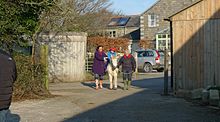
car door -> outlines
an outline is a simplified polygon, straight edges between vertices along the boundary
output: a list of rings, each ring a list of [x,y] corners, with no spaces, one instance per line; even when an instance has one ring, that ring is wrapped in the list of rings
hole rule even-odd
[[[138,69],[142,69],[142,68],[144,64],[144,56],[143,58],[144,51],[139,51],[138,53],[137,51],[138,62],[137,60],[138,64]]]
[[[145,64],[147,62],[151,64],[151,65],[155,65],[156,64],[154,55],[153,51],[152,51],[148,50],[150,51],[145,51],[144,58]]]

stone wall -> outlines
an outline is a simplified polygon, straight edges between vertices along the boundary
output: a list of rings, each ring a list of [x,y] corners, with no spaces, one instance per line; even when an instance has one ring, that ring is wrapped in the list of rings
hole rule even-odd
[[[141,15],[141,20],[140,18],[141,24],[141,39],[145,39],[154,41],[156,37],[156,33],[162,30],[169,28],[169,22],[164,21],[164,19],[168,18],[168,17],[186,7],[199,0],[159,0],[157,3],[148,10]],[[158,15],[159,23],[158,21],[159,26],[157,27],[148,27],[148,16],[149,14],[153,14]]]
[[[140,28],[138,27],[114,27],[110,28],[110,27],[106,29],[106,32],[115,31],[116,31],[116,37],[121,37],[134,31]]]

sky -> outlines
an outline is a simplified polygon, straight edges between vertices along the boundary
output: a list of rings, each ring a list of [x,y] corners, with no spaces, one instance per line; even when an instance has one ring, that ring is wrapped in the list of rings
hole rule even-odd
[[[143,13],[145,11],[157,1],[158,0],[110,0],[113,4],[111,8],[112,10],[117,11],[121,11],[123,14],[128,15],[135,15]]]

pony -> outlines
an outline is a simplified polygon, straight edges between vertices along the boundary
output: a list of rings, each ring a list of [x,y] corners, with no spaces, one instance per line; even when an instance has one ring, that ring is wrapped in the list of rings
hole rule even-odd
[[[109,76],[110,85],[110,89],[113,89],[113,83],[114,85],[114,89],[117,89],[117,78],[119,69],[117,68],[113,68],[116,67],[117,67],[118,63],[118,58],[119,57],[115,56],[113,57],[112,57],[107,67],[107,71]]]

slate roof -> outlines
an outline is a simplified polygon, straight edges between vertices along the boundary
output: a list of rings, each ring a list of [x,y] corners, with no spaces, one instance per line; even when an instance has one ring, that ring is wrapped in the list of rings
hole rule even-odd
[[[162,30],[156,33],[159,34],[170,34],[170,27],[167,28]]]
[[[150,10],[160,2],[162,0],[157,0],[154,4],[142,13],[141,15],[146,13],[146,12]]]
[[[133,40],[140,40],[140,29],[138,29],[130,33],[123,36],[123,38],[127,38]]]
[[[134,16],[130,16],[130,18],[127,24],[126,23],[126,27],[139,27],[140,25],[140,16],[138,15],[132,15]]]

